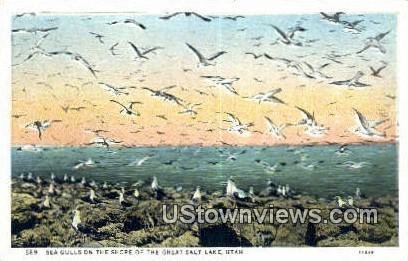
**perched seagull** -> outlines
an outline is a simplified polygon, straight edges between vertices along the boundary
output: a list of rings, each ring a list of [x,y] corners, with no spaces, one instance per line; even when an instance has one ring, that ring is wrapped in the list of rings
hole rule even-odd
[[[202,55],[197,49],[188,43],[185,44],[194,52],[194,53],[197,57],[199,61],[199,62],[197,66],[198,67],[204,66],[202,67],[209,66],[214,66],[216,62],[212,63],[210,61],[214,60],[220,56],[228,52],[224,51],[222,51],[218,52],[212,56],[207,58]]]
[[[237,187],[234,180],[231,178],[229,178],[227,182],[226,193],[226,195],[232,198],[239,199],[243,199],[247,198],[247,194],[242,190],[238,188]]]
[[[285,32],[276,26],[274,25],[269,25],[272,26],[279,35],[280,37],[278,41],[287,45],[303,46],[304,45],[300,42],[294,39],[296,32],[302,32],[306,31],[306,29],[300,26],[297,26],[288,30],[289,31]]]
[[[232,86],[234,82],[238,81],[241,78],[236,77],[232,78],[226,78],[219,76],[201,76],[201,78],[204,78],[212,82],[217,86],[225,88],[228,91],[236,95],[238,95],[238,93],[233,86]]]
[[[362,53],[367,50],[371,48],[375,48],[379,50],[382,54],[386,53],[386,49],[385,48],[380,41],[387,35],[392,31],[390,29],[389,31],[382,33],[379,34],[374,37],[368,37],[366,40],[365,46],[359,51],[355,53],[358,54]]]
[[[340,16],[346,13],[342,12],[337,12],[331,15],[323,12],[320,12],[320,13],[322,16],[322,20],[325,20],[331,23],[338,24],[342,21],[340,21]]]
[[[141,23],[140,23],[133,19],[125,19],[123,20],[118,20],[107,23],[105,24],[110,25],[115,25],[120,23],[127,24],[132,24],[137,26],[144,30],[147,28]]]
[[[361,136],[366,137],[385,137],[385,133],[384,132],[380,132],[375,128],[379,125],[387,121],[388,119],[374,121],[372,120],[367,120],[365,116],[360,112],[357,109],[353,108],[354,112],[355,112],[357,124],[358,124],[353,131],[355,133]]]
[[[88,33],[94,36],[94,37],[98,39],[99,42],[103,44],[104,43],[102,39],[104,37],[106,37],[102,35],[97,33],[91,32]]]
[[[193,12],[175,12],[175,13],[160,17],[159,18],[163,20],[168,20],[173,17],[178,15],[183,14],[187,17],[194,16],[201,19],[202,20],[206,22],[210,22],[211,20],[212,19],[203,16],[197,13]]]
[[[381,71],[385,69],[387,67],[387,63],[384,63],[383,66],[379,67],[380,68],[375,69],[371,66],[369,67],[371,71],[371,74],[372,76],[382,78],[381,74],[380,76]]]
[[[94,161],[90,158],[88,160],[84,161],[80,161],[80,163],[79,163],[72,168],[74,170],[84,169],[88,168],[92,168],[96,166]]]
[[[185,108],[183,111],[177,112],[180,114],[188,114],[192,116],[198,115],[196,114],[199,113],[195,110],[200,109],[200,108],[195,109],[196,107],[201,105],[202,103],[193,104],[189,103],[187,105],[183,105],[184,109]]]
[[[303,116],[303,119],[299,121],[297,125],[306,125],[306,129],[305,133],[309,135],[310,136],[320,136],[325,133],[328,129],[328,128],[321,124],[319,125],[315,119],[314,114],[315,113],[311,114],[307,111],[297,106],[295,107],[299,110],[300,110]]]
[[[272,134],[278,139],[282,139],[280,138],[286,139],[286,137],[283,133],[283,130],[288,127],[293,125],[289,123],[285,123],[278,126],[279,125],[274,124],[272,120],[269,117],[265,116],[267,127],[267,129],[268,133]]]
[[[225,122],[229,122],[230,123],[230,127],[227,130],[231,132],[236,132],[240,134],[244,134],[242,133],[250,131],[249,130],[248,128],[254,125],[252,122],[250,123],[243,124],[236,116],[230,113],[226,113],[228,116],[228,120],[224,120]]]
[[[192,201],[195,203],[199,203],[201,201],[202,197],[201,193],[200,186],[197,186],[192,198]]]
[[[272,90],[265,93],[263,92],[261,92],[250,97],[243,97],[249,99],[258,101],[260,105],[261,102],[267,102],[276,103],[285,104],[285,102],[274,96],[277,94],[281,92],[282,90],[281,88],[277,88],[277,89]]]
[[[371,85],[369,84],[363,83],[359,81],[362,76],[364,76],[364,74],[362,71],[358,71],[354,77],[350,79],[346,80],[336,81],[330,82],[330,84],[339,85],[344,85],[348,87],[366,87]]]
[[[103,85],[107,91],[111,92],[115,95],[117,96],[122,94],[126,95],[130,95],[128,94],[130,93],[123,90],[127,90],[127,87],[116,87],[110,84],[109,84],[102,82],[98,82],[98,84]]]
[[[354,207],[354,200],[352,196],[348,196],[347,199],[347,205],[350,207]]]
[[[342,208],[348,204],[339,196],[335,196],[337,206],[340,208]]]
[[[45,120],[41,121],[37,120],[39,121],[35,121],[26,125],[25,128],[30,128],[34,130],[38,131],[38,136],[41,141],[42,138],[42,133],[51,126],[52,123],[57,122],[61,122],[61,120]]]
[[[173,102],[181,106],[183,106],[182,101],[183,103],[183,100],[165,91],[167,91],[177,86],[174,85],[172,86],[166,87],[158,90],[154,90],[150,88],[146,87],[142,87],[142,89],[150,91],[152,96],[160,97],[164,99],[166,102],[167,100]]]
[[[156,47],[149,48],[141,51],[136,45],[129,41],[128,42],[129,44],[135,52],[137,56],[136,58],[135,56],[135,61],[137,58],[150,59],[145,55],[147,54],[154,51],[159,49],[163,49],[163,47],[156,46]]]
[[[151,185],[151,189],[152,191],[155,195],[156,199],[160,199],[159,200],[166,196],[163,189],[159,186],[158,181],[156,176],[153,176],[153,179]]]
[[[120,105],[123,108],[120,111],[120,113],[124,113],[128,115],[131,115],[140,116],[140,113],[138,111],[134,112],[133,109],[133,105],[136,104],[143,104],[140,102],[136,101],[130,102],[128,106],[126,106],[119,102],[114,100],[110,100],[110,101]]]
[[[86,224],[83,224],[81,220],[81,214],[79,210],[77,209],[76,209],[73,211],[74,215],[71,225],[76,232],[81,233],[94,239],[98,239],[101,240],[104,236],[104,235],[91,226]]]

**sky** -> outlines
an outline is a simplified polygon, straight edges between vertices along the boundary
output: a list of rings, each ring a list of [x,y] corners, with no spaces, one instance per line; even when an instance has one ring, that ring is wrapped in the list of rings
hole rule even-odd
[[[194,17],[176,16],[168,20],[161,20],[159,16],[121,13],[109,14],[38,14],[12,18],[12,29],[59,27],[42,40],[40,47],[48,52],[67,51],[78,53],[97,70],[97,79],[80,63],[65,56],[53,56],[37,55],[27,61],[23,62],[44,33],[11,33],[12,43],[12,113],[22,117],[12,117],[12,144],[81,145],[89,143],[96,136],[84,129],[103,129],[109,131],[103,135],[130,146],[157,145],[214,145],[223,142],[238,145],[265,145],[314,143],[385,142],[396,141],[396,101],[390,98],[397,95],[396,70],[396,16],[391,14],[346,14],[340,18],[346,21],[364,20],[358,24],[361,33],[346,32],[341,24],[332,24],[322,20],[321,14],[293,15],[247,16],[233,21],[222,16],[213,17],[209,14],[202,14],[211,18],[211,22],[206,22]],[[264,116],[268,117],[278,124],[299,122],[302,116],[296,105],[314,114],[317,122],[329,128],[325,134],[317,137],[311,137],[306,134],[303,126],[290,126],[283,131],[287,139],[279,139],[268,133]],[[252,52],[309,63],[315,67],[330,63],[321,71],[332,78],[320,80],[293,74],[293,70],[263,57],[256,59],[245,52]],[[349,131],[356,125],[353,108],[359,109],[369,120],[389,119],[378,128],[386,133],[386,138],[370,138],[357,136]],[[195,117],[180,113],[184,107],[155,97],[141,87],[148,87],[156,90],[171,85],[177,85],[168,92],[180,98],[186,103],[200,103]],[[296,39],[302,42],[303,46],[273,44],[279,36],[271,25],[275,25],[283,30],[299,25],[307,30],[294,35]],[[235,95],[202,79],[203,75],[220,76],[227,78],[239,77],[233,85],[239,95]],[[221,50],[227,52],[215,60],[216,66],[197,67],[197,58],[185,43],[191,44],[207,57]],[[245,135],[229,132],[226,112],[233,113],[244,123],[254,124]],[[245,98],[277,88],[283,89],[277,96],[286,104],[261,103]],[[373,37],[388,30],[392,31],[381,41],[387,50],[384,54],[372,47],[361,54],[355,53],[363,48],[367,37]],[[366,73],[360,81],[371,85],[363,88],[351,88],[329,84],[333,81],[351,79],[359,71]],[[44,131],[40,140],[36,131],[25,127],[35,120],[59,120]],[[106,91],[98,82],[104,82],[116,86],[134,86],[127,95],[116,96]],[[120,114],[120,105],[109,101],[113,99],[124,104],[134,101],[142,102],[134,106],[141,116]],[[137,59],[129,41],[141,48],[161,47],[163,48],[148,54],[149,60]],[[133,24],[106,24],[113,21],[120,21],[129,18],[135,19],[146,27],[145,31]],[[369,66],[379,68],[384,60],[388,65],[381,73],[381,78],[372,76]],[[349,54],[336,63],[323,57],[332,52],[339,54]],[[61,109],[65,106],[86,108],[79,111]],[[88,32],[103,34],[102,43]],[[113,56],[109,49],[115,42],[117,55]],[[196,90],[203,91],[209,95],[199,94]],[[157,117],[164,114],[167,120]]]

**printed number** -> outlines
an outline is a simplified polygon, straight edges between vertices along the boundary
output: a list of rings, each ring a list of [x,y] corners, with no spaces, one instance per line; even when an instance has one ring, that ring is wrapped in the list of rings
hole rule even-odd
[[[370,255],[374,254],[374,250],[359,250],[359,254]]]
[[[38,251],[35,249],[26,249],[25,254],[28,255],[34,255],[38,254]]]

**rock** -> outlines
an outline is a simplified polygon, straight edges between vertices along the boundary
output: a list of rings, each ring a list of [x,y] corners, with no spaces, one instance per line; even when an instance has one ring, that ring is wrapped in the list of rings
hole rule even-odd
[[[199,240],[200,246],[207,247],[234,247],[251,246],[250,241],[243,237],[239,237],[234,230],[225,224],[218,224],[214,225],[210,225],[199,227]]]

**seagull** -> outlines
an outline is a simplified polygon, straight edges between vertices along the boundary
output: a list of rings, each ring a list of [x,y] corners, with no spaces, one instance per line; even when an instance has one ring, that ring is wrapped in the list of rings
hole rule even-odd
[[[49,209],[51,208],[49,196],[47,195],[45,195],[45,200],[43,202],[43,207]]]
[[[130,102],[128,106],[126,106],[119,102],[114,100],[110,100],[110,101],[118,104],[123,108],[120,111],[120,113],[124,113],[128,115],[131,115],[140,116],[140,113],[138,111],[134,112],[133,109],[133,105],[136,104],[142,104],[141,102],[135,101]]]
[[[39,120],[35,121],[26,125],[25,128],[30,128],[34,130],[38,131],[38,136],[41,141],[42,138],[42,133],[51,126],[52,123],[57,122],[61,122],[61,120],[44,120],[42,121]]]
[[[47,28],[24,28],[12,29],[12,33],[18,33],[22,32],[25,33],[29,33],[46,32],[53,31],[58,29],[58,27],[51,27]]]
[[[127,95],[129,95],[129,92],[123,91],[127,89],[127,87],[116,87],[110,84],[109,84],[102,82],[98,82],[98,84],[105,86],[106,90],[111,92],[115,95],[117,96],[122,94]]]
[[[302,113],[303,117],[303,119],[299,121],[297,125],[306,125],[306,129],[305,133],[309,135],[310,136],[319,136],[325,133],[328,129],[321,124],[319,125],[315,119],[314,114],[315,113],[311,114],[307,111],[297,106],[295,107]]]
[[[306,77],[311,78],[311,77],[304,73],[301,63],[300,63],[296,61],[284,58],[273,57],[266,53],[264,53],[264,57],[275,62],[277,62],[282,64],[286,66],[286,68],[295,69],[296,71],[296,73],[305,75]]]
[[[331,23],[338,24],[342,21],[340,21],[340,16],[346,13],[342,12],[337,12],[331,15],[323,12],[320,12],[320,13],[322,16],[322,20],[325,20]]]
[[[269,133],[274,135],[277,139],[282,139],[280,138],[286,139],[286,137],[283,133],[283,130],[288,127],[293,125],[289,123],[285,123],[278,126],[279,125],[274,124],[272,120],[269,117],[265,116],[267,126],[267,130]]]
[[[269,25],[272,26],[279,35],[281,37],[277,40],[286,45],[291,45],[300,46],[304,45],[300,42],[295,40],[294,37],[297,31],[298,32],[302,32],[306,31],[306,29],[300,26],[297,26],[288,30],[289,31],[285,32],[276,26],[274,25]]]
[[[269,163],[268,162],[257,159],[254,161],[258,164],[259,164],[264,167],[264,170],[268,173],[273,174],[277,171],[278,163],[276,163],[273,165],[272,165]]]
[[[152,157],[153,156],[148,156],[144,157],[142,159],[138,159],[130,163],[128,166],[140,166],[146,161]]]
[[[156,176],[153,176],[153,179],[151,185],[151,189],[152,191],[155,195],[156,199],[160,200],[161,199],[166,196],[163,189],[159,186],[158,181]]]
[[[243,97],[250,99],[255,100],[259,102],[259,104],[262,102],[267,102],[276,103],[285,104],[285,102],[274,96],[277,94],[281,92],[283,90],[280,88],[276,88],[278,89],[271,90],[265,93],[263,92],[261,92],[250,97]]]
[[[129,46],[130,44],[132,48],[135,52],[137,56],[137,57],[134,58],[137,59],[137,58],[150,59],[146,56],[145,55],[147,54],[154,51],[159,49],[163,49],[163,47],[156,46],[156,47],[149,48],[141,51],[136,45],[129,41],[128,40]]]
[[[330,84],[339,85],[344,85],[348,87],[366,87],[371,85],[369,84],[363,83],[359,81],[362,76],[364,76],[364,74],[362,71],[358,71],[353,78],[346,80],[336,81],[330,82]]]
[[[340,146],[336,151],[336,155],[341,156],[348,156],[351,151],[347,148],[348,144],[344,144]]]
[[[252,55],[254,59],[257,59],[263,56],[263,54],[258,54],[258,55],[252,52],[245,52],[245,54]]]
[[[250,123],[243,124],[236,116],[231,113],[226,113],[228,117],[228,120],[224,120],[225,122],[229,122],[231,124],[229,128],[227,130],[231,132],[236,132],[240,134],[242,134],[245,132],[249,131],[248,128],[254,125],[252,122]]]
[[[245,18],[245,17],[241,15],[238,15],[234,16],[226,16],[222,18],[228,20],[236,21],[240,18]]]
[[[237,199],[244,199],[248,197],[246,193],[242,190],[238,188],[237,187],[234,180],[231,178],[229,178],[227,182],[226,193],[226,195],[232,198]]]
[[[201,201],[202,197],[200,189],[200,186],[197,186],[195,191],[192,197],[192,201],[195,203],[199,203]]]
[[[387,35],[392,31],[390,29],[389,31],[382,33],[379,34],[374,37],[368,37],[366,40],[365,46],[359,51],[355,53],[358,54],[362,53],[367,50],[371,48],[375,48],[379,50],[382,54],[386,53],[386,49],[385,48],[380,41]]]
[[[163,20],[168,20],[173,17],[182,14],[184,14],[186,17],[195,16],[206,22],[210,22],[211,20],[212,19],[203,16],[197,13],[193,12],[175,12],[175,13],[168,15],[160,17],[159,18]]]
[[[359,111],[357,109],[353,108],[354,111],[356,116],[356,120],[358,125],[353,131],[355,133],[361,136],[366,137],[385,137],[385,133],[384,132],[382,133],[377,130],[376,127],[381,124],[387,121],[388,119],[374,121],[372,120],[367,120],[365,116]]]
[[[384,63],[383,66],[379,67],[380,68],[375,69],[371,66],[369,67],[371,71],[371,74],[372,76],[382,78],[382,76],[380,74],[381,71],[387,67],[387,63]]]
[[[142,23],[140,23],[133,19],[126,19],[119,21],[120,20],[113,21],[105,24],[110,25],[115,25],[120,23],[127,24],[133,24],[139,27],[144,30],[146,29],[146,25],[145,27]]]
[[[347,205],[350,207],[354,207],[354,201],[352,196],[348,196],[347,199]]]
[[[119,44],[120,43],[116,43],[112,45],[109,49],[109,50],[113,56],[114,56],[119,54],[115,53],[115,49]]]
[[[370,164],[370,163],[362,161],[363,162],[355,162],[351,161],[347,161],[341,164],[341,165],[350,169],[359,169],[365,166],[371,165]]]
[[[37,40],[35,44],[31,49],[30,47],[30,51],[32,51],[24,60],[16,64],[12,64],[12,66],[17,66],[22,64],[26,62],[31,59],[37,55],[43,55],[48,56],[47,52],[43,49],[40,46],[44,39],[46,39],[50,34],[51,33],[47,33],[40,37],[41,38]]]
[[[152,96],[160,97],[164,99],[166,102],[167,100],[173,102],[181,106],[183,106],[182,101],[183,103],[183,100],[165,91],[167,91],[177,86],[173,85],[161,89],[159,90],[154,90],[150,88],[146,87],[142,87],[142,89],[144,89],[150,91]]]
[[[123,142],[121,141],[116,141],[113,139],[106,138],[101,136],[99,136],[95,138],[89,143],[86,145],[99,145],[104,146],[108,148],[109,148],[111,144],[119,144]]]
[[[349,32],[355,33],[359,33],[363,30],[357,27],[358,25],[359,24],[365,20],[357,20],[352,22],[345,21],[341,21],[341,25],[342,23],[344,27],[344,31]]]
[[[198,103],[194,104],[188,103],[187,105],[183,105],[184,109],[185,108],[183,111],[177,112],[180,114],[188,114],[192,116],[198,115],[197,114],[197,112],[195,108],[198,106],[199,106],[203,103]],[[201,109],[199,108],[197,108],[197,109]]]
[[[90,157],[88,160],[84,161],[80,161],[80,163],[79,163],[72,168],[73,170],[77,170],[82,169],[91,168],[95,167],[95,163]]]
[[[336,203],[339,208],[342,208],[348,204],[339,196],[335,196]]]
[[[106,37],[102,35],[97,33],[91,32],[88,33],[92,35],[99,40],[99,42],[103,44],[104,43],[102,39],[104,37]]]
[[[104,235],[91,226],[90,226],[86,224],[82,224],[81,218],[81,214],[79,210],[77,209],[76,209],[73,211],[74,215],[71,225],[74,229],[75,231],[83,234],[92,238],[101,240],[102,239]]]
[[[315,79],[317,78],[324,79],[328,79],[333,77],[329,77],[320,71],[329,65],[330,65],[330,63],[326,63],[322,65],[317,68],[315,68],[310,64],[306,62],[301,63],[305,65],[306,65],[309,71],[307,72],[304,71],[302,66],[302,70],[304,74],[306,77]]]
[[[122,187],[122,191],[119,192],[119,202],[122,207],[130,207],[132,204],[124,199],[124,194],[123,189]]]
[[[240,95],[238,93],[232,85],[232,84],[240,79],[241,78],[236,77],[232,78],[226,78],[219,76],[201,76],[201,78],[204,78],[209,80],[214,83],[218,86],[225,88],[228,91],[236,95]]]
[[[218,52],[210,57],[207,58],[202,55],[197,49],[188,43],[185,44],[194,52],[194,53],[197,57],[199,61],[199,62],[197,65],[197,67],[206,66],[214,66],[216,62],[212,63],[210,61],[214,60],[220,56],[228,52],[224,51],[222,51]]]

